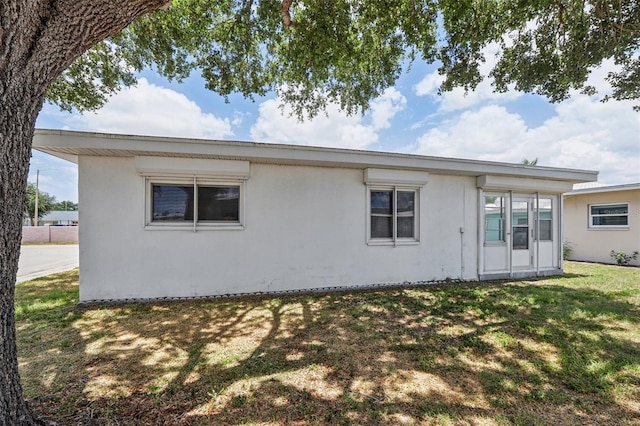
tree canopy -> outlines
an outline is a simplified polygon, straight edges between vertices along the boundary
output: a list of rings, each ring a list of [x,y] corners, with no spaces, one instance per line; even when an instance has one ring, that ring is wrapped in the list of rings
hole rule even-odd
[[[49,89],[48,100],[68,109],[75,108],[81,110],[98,108],[119,86],[133,84],[135,71],[151,67],[166,77],[180,81],[194,72],[202,74],[208,88],[226,97],[233,92],[249,97],[274,91],[301,116],[304,112],[314,115],[323,109],[328,101],[337,103],[349,113],[367,110],[370,100],[395,83],[403,70],[415,60],[438,63],[440,73],[445,77],[441,90],[447,91],[459,85],[470,91],[484,78],[493,78],[496,91],[517,90],[539,94],[554,102],[565,100],[574,89],[593,94],[596,88],[587,85],[588,72],[606,60],[613,60],[617,67],[607,78],[613,90],[603,95],[605,99],[637,99],[640,95],[640,6],[638,2],[610,0],[517,1],[474,0],[412,1],[365,0],[305,1],[284,0],[240,1],[174,0],[168,11],[158,11],[139,18],[121,32],[95,46],[76,61]],[[495,65],[488,76],[481,75],[479,68],[495,52]]]
[[[27,186],[25,208],[24,212],[31,222],[33,224],[35,224],[34,220],[36,194],[37,192],[38,204],[38,219],[55,209],[56,203],[56,198],[46,192],[38,190],[34,184],[30,183]]]
[[[78,204],[71,201],[56,201],[53,205],[51,210],[54,211],[78,211]]]
[[[350,113],[367,110],[370,101],[395,83],[402,71],[414,61],[437,62],[444,79],[442,91],[461,86],[470,91],[484,78],[479,69],[492,49],[498,52],[490,75],[498,92],[513,89],[541,94],[556,102],[566,98],[576,88],[592,94],[595,89],[586,85],[590,70],[611,59],[617,68],[608,75],[612,89],[603,98],[638,99],[640,92],[640,2],[627,0],[279,0],[131,0],[124,2],[109,0],[52,1],[48,0],[3,0],[0,4],[0,212],[0,360],[0,424],[44,424],[26,405],[20,387],[15,338],[14,295],[31,144],[37,116],[46,99],[68,110],[98,109],[118,88],[135,83],[135,72],[149,67],[178,82],[194,72],[202,74],[207,88],[225,96],[236,92],[248,97],[273,91],[302,118],[319,113],[331,101]]]

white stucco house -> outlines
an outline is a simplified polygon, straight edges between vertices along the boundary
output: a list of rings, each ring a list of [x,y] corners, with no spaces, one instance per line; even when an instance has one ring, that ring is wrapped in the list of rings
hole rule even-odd
[[[561,194],[571,190],[573,183],[595,181],[598,172],[545,167],[388,153],[287,145],[37,130],[33,148],[79,164],[80,243],[80,301],[190,297],[334,289],[447,280],[473,280],[551,275],[562,273]]]
[[[571,250],[570,259],[606,263],[616,263],[610,255],[611,251],[622,251],[630,255],[636,251],[640,251],[640,183],[629,184],[592,186],[588,185],[578,185],[564,196],[565,213],[564,230],[564,237]],[[640,258],[630,262],[631,265],[640,266]]]

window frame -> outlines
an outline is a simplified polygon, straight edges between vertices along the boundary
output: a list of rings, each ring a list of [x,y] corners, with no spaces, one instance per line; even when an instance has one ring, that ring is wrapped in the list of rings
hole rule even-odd
[[[243,230],[245,227],[245,209],[246,187],[245,180],[241,179],[219,179],[203,177],[168,177],[154,176],[145,178],[145,195],[144,218],[144,226],[145,230],[188,230],[195,232],[209,230]],[[193,186],[194,192],[194,196],[193,219],[181,221],[153,221],[153,185],[170,185]],[[198,220],[198,207],[197,202],[199,185],[201,187],[239,187],[239,204],[238,221],[202,221]]]
[[[368,245],[398,246],[401,245],[417,245],[420,241],[420,191],[421,187],[416,185],[393,185],[371,184],[366,186],[366,241]],[[392,235],[389,239],[384,237],[380,238],[372,237],[371,232],[371,219],[373,214],[371,207],[371,193],[377,191],[392,191]],[[411,192],[414,194],[413,229],[413,237],[398,237],[398,213],[397,204],[398,192]]]
[[[589,219],[588,226],[589,229],[629,229],[629,225],[630,209],[629,210],[630,203],[626,202],[613,202],[611,203],[606,203],[588,204],[588,215]],[[626,206],[626,214],[592,214],[592,207],[599,207],[602,206]],[[593,222],[595,217],[626,217],[627,225],[595,225]]]

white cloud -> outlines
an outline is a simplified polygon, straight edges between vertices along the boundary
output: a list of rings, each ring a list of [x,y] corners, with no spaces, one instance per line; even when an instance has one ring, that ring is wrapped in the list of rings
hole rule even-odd
[[[498,161],[519,161],[524,157],[528,158],[524,144],[526,140],[528,129],[523,119],[516,114],[509,113],[503,106],[489,105],[475,111],[466,111],[455,118],[444,122],[439,126],[428,131],[418,139],[417,153],[428,155]]]
[[[419,138],[415,151],[419,154],[512,162],[518,163],[525,159],[539,158],[538,165],[595,170],[600,170],[599,182],[611,184],[637,182],[640,168],[640,115],[632,110],[633,102],[613,102],[603,103],[583,95],[576,95],[572,98],[555,106],[556,115],[537,127],[528,127],[520,115],[508,112],[503,106],[487,105],[476,111],[468,111],[442,122]]]
[[[228,118],[219,118],[212,114],[203,112],[199,106],[184,95],[170,89],[160,87],[149,83],[146,79],[141,78],[137,85],[123,90],[112,97],[104,107],[94,113],[87,113],[83,115],[74,115],[70,123],[74,129],[83,129],[100,132],[137,134],[144,135],[171,136],[220,139],[233,135],[232,124]],[[237,123],[238,117],[233,121]]]
[[[30,163],[28,182],[35,184],[37,180],[40,190],[56,197],[57,201],[70,201],[77,202],[78,197],[77,190],[77,183],[78,173],[76,165],[65,160],[59,159],[38,151],[34,151]]]
[[[506,103],[517,99],[524,93],[516,91],[512,88],[508,92],[502,93],[494,92],[493,79],[486,77],[496,64],[496,53],[498,49],[498,44],[491,44],[482,50],[486,61],[479,65],[479,73],[485,77],[473,91],[466,92],[463,88],[457,87],[450,91],[438,95],[438,89],[445,78],[435,71],[425,76],[414,88],[416,95],[421,96],[429,96],[436,102],[440,104],[439,109],[440,112],[452,112],[470,108],[480,104],[488,102],[495,103]]]
[[[429,95],[436,96],[438,90],[441,85],[444,81],[444,76],[441,75],[436,71],[426,75],[414,88],[417,96],[423,96]]]
[[[394,88],[389,88],[378,98],[373,101],[371,105],[371,125],[374,130],[379,130],[386,129],[391,127],[390,121],[396,114],[405,109],[407,103],[406,99],[399,91]]]
[[[392,88],[387,90],[377,99],[372,102],[370,111],[365,116],[357,115],[350,116],[339,110],[338,105],[330,104],[327,109],[326,114],[320,114],[312,119],[301,122],[293,115],[290,107],[285,106],[284,110],[280,110],[278,100],[268,100],[262,103],[259,108],[259,117],[250,130],[250,134],[253,140],[280,143],[361,149],[369,148],[378,141],[378,132],[391,126],[390,120],[406,107],[406,98],[396,89]]]

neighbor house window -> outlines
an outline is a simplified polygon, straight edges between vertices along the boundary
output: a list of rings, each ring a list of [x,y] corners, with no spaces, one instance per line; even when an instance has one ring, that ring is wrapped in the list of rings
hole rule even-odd
[[[617,228],[628,227],[629,211],[629,207],[628,203],[622,203],[618,204],[611,204],[589,205],[589,227],[594,228]]]
[[[408,243],[418,241],[418,215],[417,211],[418,201],[418,188],[381,187],[379,188],[369,188],[369,241],[373,243]]]
[[[236,227],[242,225],[242,190],[243,184],[239,182],[219,182],[199,179],[181,180],[148,179],[147,185],[148,197],[148,209],[146,224],[150,226],[181,227],[192,227],[196,229],[202,229],[220,227]]]
[[[490,195],[488,194],[484,196],[485,239],[485,243],[505,243],[505,196],[501,195]]]

